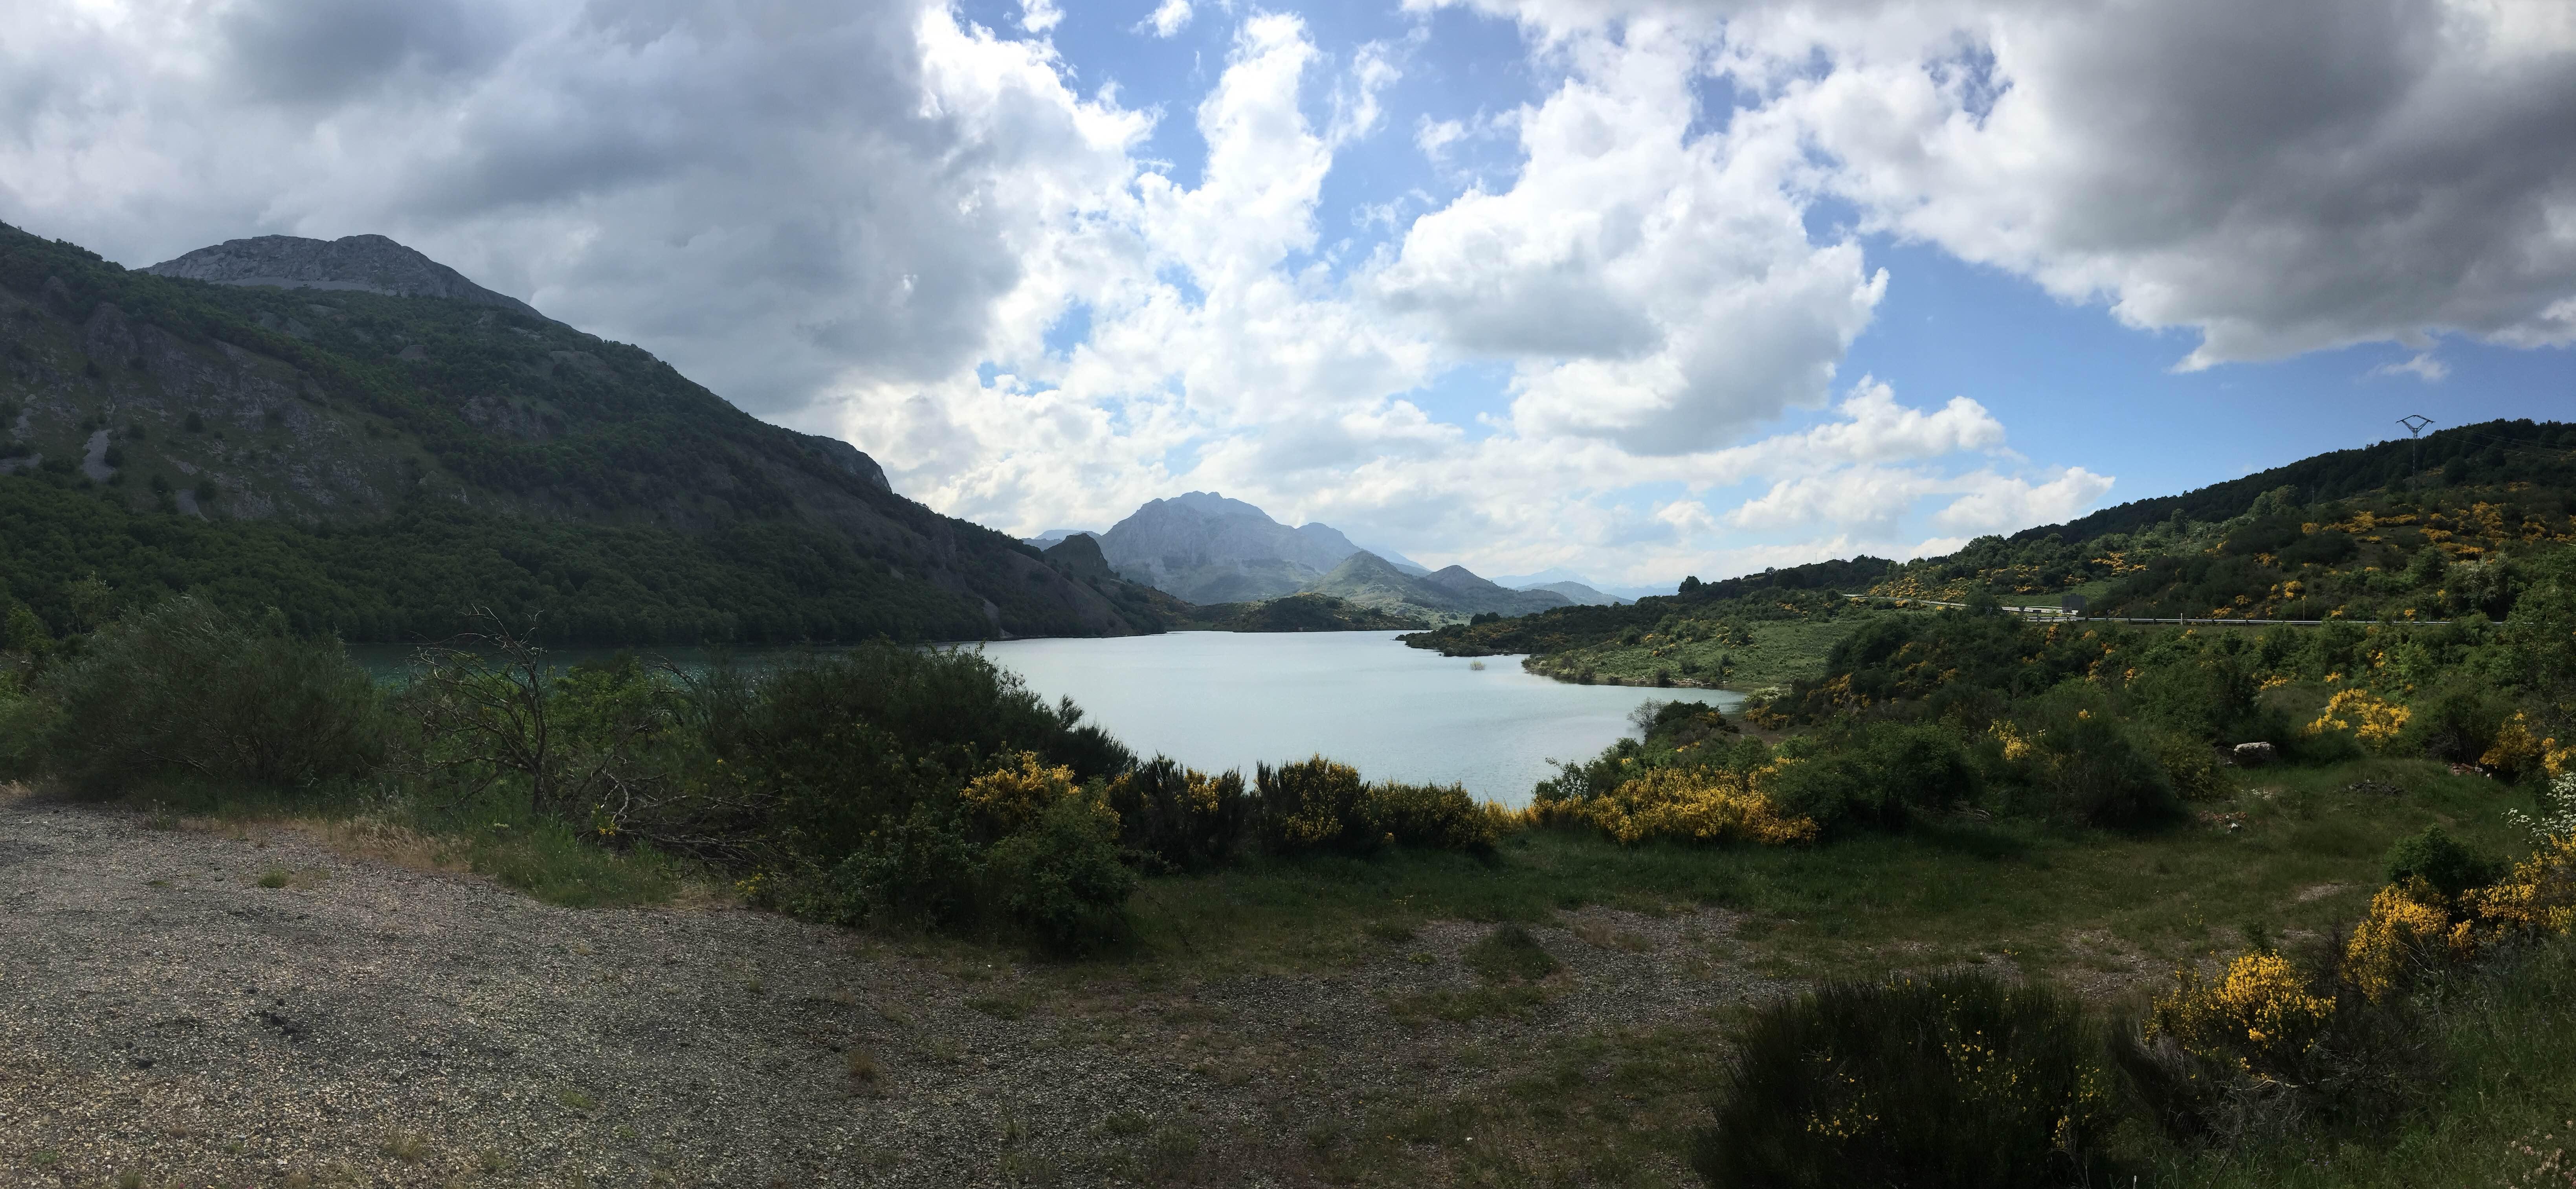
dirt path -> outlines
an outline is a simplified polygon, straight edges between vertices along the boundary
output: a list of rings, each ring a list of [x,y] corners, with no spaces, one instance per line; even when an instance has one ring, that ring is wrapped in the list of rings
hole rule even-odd
[[[1483,927],[1454,922],[1386,943],[1361,966],[1318,976],[1159,986],[1147,976],[979,965],[959,950],[909,950],[767,914],[728,909],[570,910],[542,905],[479,879],[351,860],[286,831],[241,837],[153,826],[139,815],[24,797],[0,801],[0,1185],[655,1185],[1308,1184],[1310,1137],[1389,1103],[1483,1093],[1550,1038],[1689,1019],[1765,988],[1722,956],[1727,921],[1715,914],[1652,919],[1593,910],[1535,934],[1569,968],[1527,1021],[1409,1022],[1388,1009],[1391,997],[1477,986],[1459,958]]]

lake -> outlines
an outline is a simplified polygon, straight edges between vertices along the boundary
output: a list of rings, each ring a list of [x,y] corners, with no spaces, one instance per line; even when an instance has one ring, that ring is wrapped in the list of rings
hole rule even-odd
[[[1254,766],[1322,754],[1357,767],[1365,778],[1465,785],[1473,794],[1515,806],[1526,804],[1535,783],[1555,772],[1547,760],[1585,760],[1632,729],[1627,716],[1650,698],[1699,701],[1733,712],[1745,698],[1726,691],[1569,685],[1526,674],[1515,657],[1484,658],[1483,665],[1397,644],[1398,631],[1324,633],[1181,632],[1137,637],[1019,640],[970,645],[1050,700],[1066,695],[1143,759],[1160,753],[1205,771],[1240,768],[1249,780]],[[414,651],[407,646],[352,646],[351,655],[381,679],[399,680]],[[754,671],[803,653],[803,649],[747,648],[731,652],[735,664]],[[560,666],[607,660],[612,649],[548,649],[547,660]],[[637,649],[694,670],[708,663],[704,648]]]
[[[1526,804],[1535,782],[1554,773],[1548,759],[1584,760],[1632,729],[1627,716],[1647,699],[1700,701],[1733,712],[1743,695],[1723,691],[1568,685],[1524,673],[1515,657],[1484,658],[1484,666],[1395,643],[1397,631],[1317,633],[1185,632],[1101,639],[1028,639],[983,644],[983,654],[1047,697],[1071,696],[1092,722],[1110,731],[1142,758],[1161,753],[1201,770],[1242,769],[1248,780],[1256,762],[1278,763],[1320,753],[1357,767],[1365,778],[1464,784],[1473,794],[1515,806]]]

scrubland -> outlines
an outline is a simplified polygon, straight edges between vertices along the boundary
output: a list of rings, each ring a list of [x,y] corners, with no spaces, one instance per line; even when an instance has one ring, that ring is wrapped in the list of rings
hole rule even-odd
[[[252,940],[281,962],[294,945],[239,935],[263,895],[349,920],[376,871],[472,889],[443,920],[460,955],[501,952],[514,930],[630,931],[629,965],[684,952],[674,1002],[718,1003],[740,1035],[687,1038],[687,1012],[663,1020],[756,1115],[877,1125],[904,1141],[827,1150],[680,1110],[658,1164],[645,1094],[659,1050],[619,1033],[608,1074],[570,1088],[487,1169],[425,1111],[413,1158],[355,1123],[308,1167],[230,1165],[243,1183],[347,1174],[418,1183],[613,1180],[947,1183],[1790,1184],[1866,1167],[1908,1184],[2544,1183],[2576,1102],[2566,980],[2576,892],[2556,587],[2538,587],[2506,625],[2467,631],[2234,634],[2115,631],[1957,611],[1870,620],[1812,673],[1731,718],[1690,703],[1648,708],[1635,736],[1541,784],[1526,810],[1478,804],[1458,788],[1379,782],[1320,756],[1224,774],[1131,755],[1068,705],[1045,705],[973,655],[877,647],[824,655],[768,676],[685,675],[637,658],[566,671],[497,623],[388,688],[354,675],[335,647],[175,601],[21,664],[0,707],[20,812],[121,823],[127,839],[198,838],[162,878],[204,897],[203,951],[156,954],[169,982],[212,979]],[[125,1106],[143,1080],[100,1017],[45,1054],[44,1077],[86,1077],[124,1140],[0,1153],[35,1184],[194,1175],[163,1150],[215,1160],[221,1143],[160,1139]],[[501,1002],[573,1004],[581,967],[520,963]],[[505,1063],[475,1073],[482,1093],[521,1102],[535,1085]],[[406,1002],[424,1033],[455,1027],[436,997]],[[209,1033],[286,1027],[193,1010]],[[2226,762],[2247,741],[2275,744],[2264,766]],[[764,971],[762,951],[784,944],[812,960]],[[74,917],[103,906],[40,883]],[[49,860],[45,880],[82,881],[87,868]],[[543,1033],[614,1028],[578,1013]],[[56,937],[50,961],[97,960]],[[287,1061],[288,1080],[342,1075]]]

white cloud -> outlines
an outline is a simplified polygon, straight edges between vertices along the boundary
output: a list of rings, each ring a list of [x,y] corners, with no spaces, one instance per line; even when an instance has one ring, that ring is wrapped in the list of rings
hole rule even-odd
[[[2045,482],[2035,484],[2026,479],[1981,472],[1952,481],[1947,490],[1965,489],[1965,494],[1933,516],[1933,523],[1943,529],[1972,533],[1995,533],[2068,520],[2100,501],[2112,488],[2114,479],[2071,466]]]
[[[1150,29],[1155,36],[1163,38],[1173,37],[1188,25],[1193,15],[1191,0],[1162,0],[1139,29]]]
[[[1700,109],[1712,70],[1752,70],[1736,38],[1683,9],[1609,29],[1577,6],[1533,24],[1540,90],[1502,114],[1417,122],[1389,106],[1417,48],[1406,40],[1327,54],[1294,14],[1249,13],[1205,93],[1165,114],[1078,92],[1054,44],[973,27],[941,3],[737,7],[689,0],[432,0],[352,24],[311,5],[243,0],[219,13],[183,0],[137,0],[133,8],[52,6],[0,32],[0,213],[139,265],[238,234],[387,232],[584,328],[641,343],[761,415],[845,433],[925,503],[1010,530],[1112,522],[1148,498],[1209,487],[1438,561],[1502,572],[1570,563],[1613,582],[1712,576],[1857,549],[1901,553],[1909,533],[1993,531],[2071,514],[2110,482],[2081,469],[2016,473],[2001,421],[1967,395],[1917,407],[1867,378],[1827,408],[1844,351],[1870,320],[1886,284],[1853,240],[1808,232],[1823,89],[1780,82],[1732,118]],[[1327,178],[1390,122],[1433,160],[1517,147],[1518,169],[1444,195],[1408,194],[1375,204],[1384,250],[1330,243],[1321,230]],[[1476,416],[1430,413],[1426,386],[1471,363],[1509,368],[1510,388]],[[1196,132],[1208,149],[1194,176],[1142,157],[1158,118]],[[1028,0],[1016,25],[1043,34],[1062,19],[1053,0]],[[1085,341],[1050,350],[1047,331],[1076,310],[1091,326]],[[1177,0],[1147,19],[1157,36],[1176,35],[1193,10]]]
[[[2435,383],[2446,379],[2449,373],[2448,365],[2435,358],[2430,351],[2417,353],[2403,362],[2382,365],[2372,368],[2368,374],[2375,376],[2388,376],[2411,375],[2426,383]]]
[[[1850,466],[1779,481],[1760,497],[1746,502],[1727,514],[1727,522],[1738,527],[1775,532],[1809,533],[1818,529],[1855,529],[1873,540],[1892,536],[1899,521],[1920,498],[1942,488],[1943,480],[1935,475],[1914,470],[1869,466]]]
[[[1455,119],[1435,121],[1424,115],[1418,122],[1415,143],[1426,157],[1436,162],[1445,158],[1450,147],[1468,136],[1468,130],[1463,122]]]
[[[2210,0],[2140,5],[2097,1],[2077,4],[1946,4],[1842,24],[1790,7],[1738,22],[1764,72],[1822,53],[1836,60],[1830,75],[1780,84],[1777,101],[1836,162],[1820,181],[1862,203],[1874,224],[2028,276],[2067,300],[2101,299],[2132,326],[2194,328],[2203,341],[2178,363],[2186,370],[2370,341],[2412,342],[2431,332],[2459,332],[2513,344],[2569,343],[2571,326],[2549,313],[2576,284],[2576,30],[2576,9],[2558,0],[2314,0],[2249,5]]]
[[[374,6],[240,3],[220,10],[147,0],[134,6],[39,6],[36,22],[0,22],[0,213],[139,266],[238,235],[387,233],[584,329],[648,345],[684,372],[760,414],[787,417],[837,383],[926,383],[972,367],[1057,232],[1125,184],[1150,117],[1071,95],[1050,48],[963,27],[937,4],[734,6],[567,0],[507,6],[425,0],[396,18],[357,20]],[[371,73],[284,78],[324,52],[393,65]]]
[[[1516,359],[1514,422],[1525,433],[1602,437],[1635,454],[1674,454],[1722,444],[1790,408],[1822,402],[1841,353],[1870,319],[1885,279],[1866,270],[1856,243],[1811,244],[1797,203],[1781,189],[1780,168],[1801,150],[1782,128],[1742,126],[1725,133],[1696,131],[1693,86],[1704,50],[1696,41],[1663,29],[1630,29],[1626,37],[1586,36],[1568,43],[1569,78],[1544,101],[1517,114],[1517,130],[1526,159],[1515,186],[1497,193],[1475,189],[1415,222],[1393,261],[1373,279],[1388,308],[1418,317],[1456,351]],[[1447,133],[1424,130],[1417,143],[1448,143]]]

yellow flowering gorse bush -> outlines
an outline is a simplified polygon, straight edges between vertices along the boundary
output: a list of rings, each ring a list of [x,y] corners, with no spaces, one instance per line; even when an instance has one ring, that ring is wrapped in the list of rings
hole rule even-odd
[[[969,818],[978,831],[992,837],[1002,837],[1019,831],[1057,800],[1079,794],[1071,767],[1043,765],[1034,753],[1022,752],[1015,765],[986,773],[971,780],[960,795]]]
[[[2381,1001],[2400,986],[2409,967],[2439,954],[2465,956],[2475,951],[2469,921],[2452,922],[2447,908],[2421,890],[2391,884],[2375,894],[2369,913],[2346,940],[2345,975],[2373,1002]]]
[[[2237,957],[2224,976],[2213,984],[2192,971],[2179,972],[2176,992],[2156,1000],[2147,1023],[2148,1036],[2170,1035],[2187,1050],[2228,1057],[2251,1075],[2268,1076],[2308,1055],[2324,1033],[2334,1011],[2334,1000],[2316,994],[2295,966],[2276,952],[2255,952]]]
[[[2347,977],[2375,1002],[2401,987],[2409,968],[2441,961],[2465,961],[2498,944],[2534,936],[2576,934],[2576,834],[2545,836],[2537,852],[2493,884],[2461,893],[2455,907],[2419,880],[2382,888],[2375,896],[2368,916],[2355,928],[2344,948]]]
[[[1763,786],[1793,760],[1778,760],[1751,773],[1685,768],[1656,768],[1624,781],[1606,795],[1532,805],[1529,816],[1538,824],[1586,823],[1627,844],[1650,840],[1713,842],[1747,840],[1770,846],[1812,841],[1819,830],[1813,819],[1783,813]]]
[[[2398,736],[2408,721],[2411,713],[2408,707],[2381,698],[2364,689],[2351,688],[2336,692],[2330,699],[2324,711],[2308,728],[2309,734],[2320,734],[2330,730],[2351,730],[2362,743],[2375,749],[2383,747]]]

